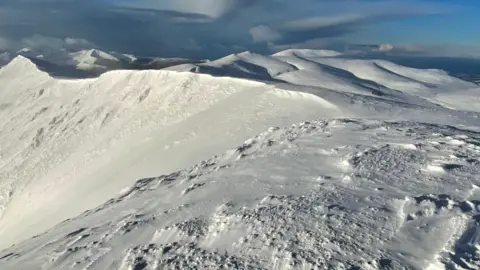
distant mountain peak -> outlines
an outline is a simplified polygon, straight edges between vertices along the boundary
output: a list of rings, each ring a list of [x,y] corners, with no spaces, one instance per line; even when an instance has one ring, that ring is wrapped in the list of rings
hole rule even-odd
[[[17,76],[21,74],[30,74],[40,72],[42,72],[34,62],[30,59],[24,56],[20,55],[18,55],[6,65],[2,68],[3,73],[12,74],[12,76]]]
[[[288,49],[274,54],[274,56],[286,56],[297,55],[311,57],[333,57],[342,55],[342,53],[336,51],[330,50],[322,50],[302,49]]]
[[[91,49],[89,50],[82,50],[77,52],[71,53],[68,55],[72,56],[75,61],[80,62],[94,62],[99,59],[101,59],[118,62],[120,60],[119,59],[112,55],[103,51],[96,49]]]
[[[18,66],[29,67],[33,67],[37,68],[37,66],[28,58],[24,56],[20,55],[16,56],[7,66]]]
[[[91,49],[89,50],[83,50],[69,54],[69,57],[71,57],[71,62],[76,65],[78,69],[83,70],[108,70],[111,66],[116,67],[121,62],[118,58],[110,54],[100,50],[96,49]]]

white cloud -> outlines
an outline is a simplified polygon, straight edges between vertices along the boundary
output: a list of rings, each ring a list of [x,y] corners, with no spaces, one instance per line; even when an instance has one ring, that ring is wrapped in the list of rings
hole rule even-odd
[[[0,36],[0,51],[18,51],[25,48],[29,48],[30,50],[43,51],[55,51],[67,49],[70,50],[79,50],[96,47],[94,44],[84,39],[78,38],[69,37],[62,39],[63,38],[52,37],[35,34],[35,35],[17,40],[7,38]]]
[[[394,45],[390,44],[381,44],[380,46],[379,44],[378,51],[382,52],[386,52],[391,51],[394,49]]]
[[[94,44],[84,39],[78,38],[68,37],[63,39],[61,38],[45,36],[37,34],[27,38],[23,38],[20,43],[23,47],[27,47],[32,49],[43,50],[55,50],[68,49],[77,50],[96,47]]]
[[[277,40],[281,38],[281,35],[277,32],[269,27],[270,26],[263,25],[259,25],[250,29],[249,32],[254,42],[266,42],[273,41]]]
[[[408,55],[427,56],[436,57],[434,56],[453,57],[480,58],[480,47],[476,46],[459,45],[449,44],[430,45],[414,44],[387,44],[380,44],[375,51],[395,55]]]
[[[52,37],[48,37],[40,35],[35,35],[27,38],[23,38],[20,43],[25,47],[27,47],[33,49],[52,49],[56,50],[61,49],[65,46],[65,41],[61,39]]]
[[[380,52],[401,52],[416,53],[420,53],[426,51],[426,47],[420,45],[410,44],[390,44],[386,43],[388,44],[382,44],[378,46],[377,50]]]
[[[66,45],[71,46],[88,46],[93,47],[93,44],[85,39],[77,38],[68,37],[64,39]]]
[[[160,1],[156,0],[139,0],[134,2],[127,0],[125,0],[115,4],[125,7],[152,9],[170,11],[175,11],[183,13],[192,13],[204,15],[213,18],[218,18],[222,16],[232,10],[239,2],[239,0],[164,0]]]

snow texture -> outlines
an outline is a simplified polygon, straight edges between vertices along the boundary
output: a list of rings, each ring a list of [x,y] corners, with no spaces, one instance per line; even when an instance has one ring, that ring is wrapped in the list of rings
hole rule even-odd
[[[443,71],[412,69],[384,61],[346,59],[333,52],[290,50],[271,56],[264,56],[246,52],[206,63],[177,66],[170,70],[112,71],[91,79],[59,79],[41,70],[26,57],[17,57],[0,70],[0,247],[0,269],[392,269],[478,269],[480,265],[480,122],[478,86],[450,76]]]

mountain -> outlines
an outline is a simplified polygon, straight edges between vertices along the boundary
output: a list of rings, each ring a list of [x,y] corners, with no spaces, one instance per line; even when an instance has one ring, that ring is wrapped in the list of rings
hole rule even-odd
[[[479,267],[478,215],[480,159],[480,105],[478,85],[455,78],[440,70],[420,70],[397,65],[387,61],[349,59],[335,53],[291,50],[274,55],[260,55],[247,52],[208,62],[186,63],[161,70],[113,70],[89,79],[60,78],[40,68],[40,64],[19,55],[0,71],[0,244],[0,269],[142,269],[175,268],[226,269],[247,268],[272,269],[411,269],[443,268],[474,269]]]
[[[170,67],[169,70],[196,72],[221,77],[226,76],[254,80],[275,82],[298,86],[313,87],[351,94],[370,95],[389,99],[404,100],[408,99],[410,103],[421,104],[426,100],[444,106],[455,107],[455,104],[449,104],[447,100],[439,99],[438,95],[445,92],[449,94],[454,87],[458,90],[476,88],[475,84],[454,77],[441,70],[429,69],[416,69],[398,65],[384,60],[362,60],[337,57],[342,54],[329,51],[295,50],[291,49],[271,56],[264,56],[248,52],[232,55],[213,61],[194,65],[190,64]],[[479,109],[469,108],[477,111]]]
[[[93,70],[97,69],[106,71],[107,70],[117,69],[121,67],[120,60],[114,56],[105,52],[95,49],[90,50],[84,50],[72,53],[69,54],[74,65],[76,65],[77,69],[82,70]]]
[[[39,68],[55,76],[60,73],[62,77],[72,74],[73,78],[84,77],[82,78],[97,77],[106,72],[113,70],[125,69],[138,70],[161,69],[181,64],[194,63],[203,63],[204,61],[193,60],[181,58],[169,58],[147,57],[135,56],[127,54],[123,54],[114,52],[107,52],[97,49],[88,49],[77,51],[70,51],[65,49],[57,50],[43,50],[27,48],[23,48],[15,53],[4,53],[0,54],[0,67],[6,65],[16,56],[22,56],[27,58],[36,63],[44,63],[39,65]],[[67,69],[69,72],[62,72],[61,69]],[[72,68],[77,71],[72,72]]]

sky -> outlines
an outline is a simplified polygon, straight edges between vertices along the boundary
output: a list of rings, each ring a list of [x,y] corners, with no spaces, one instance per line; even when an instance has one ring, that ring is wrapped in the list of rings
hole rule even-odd
[[[184,57],[202,59],[219,57],[236,52],[248,50],[261,53],[270,53],[290,48],[331,49],[340,51],[359,52],[369,51],[386,54],[409,54],[427,56],[439,56],[480,58],[480,35],[478,31],[480,24],[480,0],[474,0],[180,0],[0,0],[0,51],[15,50],[26,47],[44,50],[66,49],[71,50],[94,47],[106,50],[145,56]]]

